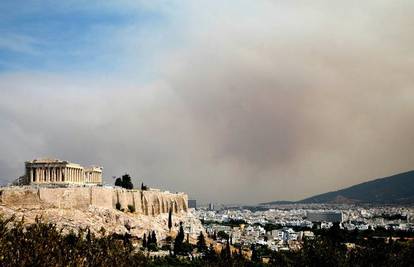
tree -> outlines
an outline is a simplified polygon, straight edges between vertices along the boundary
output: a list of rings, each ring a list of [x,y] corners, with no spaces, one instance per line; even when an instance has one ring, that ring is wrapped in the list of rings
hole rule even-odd
[[[146,248],[147,248],[147,240],[146,233],[144,233],[143,240],[143,247]]]
[[[121,178],[117,178],[115,182],[115,186],[123,187],[122,179]]]
[[[200,232],[200,234],[197,238],[197,247],[200,253],[201,252],[205,252],[207,249],[207,247],[204,235],[203,234],[201,230]]]
[[[149,246],[152,242],[152,237],[151,232],[149,232],[147,238],[147,246]]]
[[[122,176],[122,179],[123,187],[127,189],[133,189],[133,183],[131,182],[131,178],[129,174],[126,174]]]
[[[136,212],[135,211],[135,207],[132,205],[128,205],[128,210],[132,213]]]
[[[229,240],[227,240],[226,245],[226,246],[222,248],[220,255],[222,259],[226,259],[227,260],[231,259],[231,250],[229,242]]]
[[[157,240],[156,236],[155,231],[152,231],[152,233],[149,233],[148,236],[147,246],[148,250],[153,251],[157,251],[158,249]]]
[[[170,207],[169,211],[168,222],[168,227],[170,232],[171,232],[172,224],[172,210]]]
[[[115,186],[123,187],[124,188],[129,189],[133,189],[133,187],[134,187],[129,174],[124,174],[121,178],[117,178],[115,182]]]
[[[224,231],[220,231],[217,233],[217,237],[221,239],[227,240],[229,239],[229,235]]]
[[[152,239],[151,237],[152,241],[151,239],[152,243],[157,244],[157,240],[155,231],[152,231]]]
[[[251,248],[252,253],[251,257],[251,261],[256,262],[257,262],[261,259],[260,258],[259,256],[255,245],[252,245]]]
[[[184,223],[180,222],[180,226],[179,231],[175,239],[174,244],[174,254],[176,255],[182,252],[183,243],[185,235],[184,233],[183,224]]]

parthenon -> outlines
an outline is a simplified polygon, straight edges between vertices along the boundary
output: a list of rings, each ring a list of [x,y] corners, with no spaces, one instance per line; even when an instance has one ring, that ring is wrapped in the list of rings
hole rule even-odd
[[[19,184],[23,184],[28,185],[33,184],[33,185],[56,184],[67,185],[71,184],[76,185],[102,185],[102,167],[93,167],[85,168],[78,164],[55,159],[34,159],[34,160],[25,162],[25,175],[21,177]]]

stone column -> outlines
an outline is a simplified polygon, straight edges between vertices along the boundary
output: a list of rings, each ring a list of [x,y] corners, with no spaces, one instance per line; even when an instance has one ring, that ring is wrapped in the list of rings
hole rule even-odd
[[[30,183],[34,182],[33,181],[33,169],[31,168],[29,168],[29,171]]]

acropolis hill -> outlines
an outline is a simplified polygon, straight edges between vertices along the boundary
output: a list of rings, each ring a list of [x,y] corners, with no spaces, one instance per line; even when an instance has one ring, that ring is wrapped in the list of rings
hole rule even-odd
[[[202,228],[201,223],[188,212],[188,196],[184,193],[172,193],[155,189],[142,190],[134,189],[130,190],[118,187],[101,186],[102,182],[102,168],[90,169],[88,173],[80,165],[56,160],[35,160],[26,162],[26,174],[19,179],[20,185],[0,188],[0,214],[8,216],[15,215],[19,218],[23,218],[29,223],[39,216],[44,220],[57,224],[63,228],[74,230],[80,227],[87,227],[96,233],[103,227],[109,232],[123,233],[128,232],[139,236],[148,230],[158,230],[160,237],[167,233],[167,221],[169,209],[173,212],[176,225],[181,221],[190,220],[196,234]]]

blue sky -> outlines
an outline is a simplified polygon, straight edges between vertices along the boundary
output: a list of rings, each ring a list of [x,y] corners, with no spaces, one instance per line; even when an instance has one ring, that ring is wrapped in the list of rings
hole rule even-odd
[[[130,54],[124,51],[132,47],[136,48],[134,52],[140,58],[136,65],[148,65],[151,61],[151,57],[155,51],[156,47],[145,46],[147,41],[156,36],[165,35],[165,30],[168,29],[169,19],[160,9],[156,9],[143,5],[116,5],[110,2],[106,4],[99,4],[103,1],[4,1],[0,2],[0,72],[21,71],[66,72],[82,72],[95,73],[121,71],[125,66]],[[128,32],[134,36],[127,37]]]

